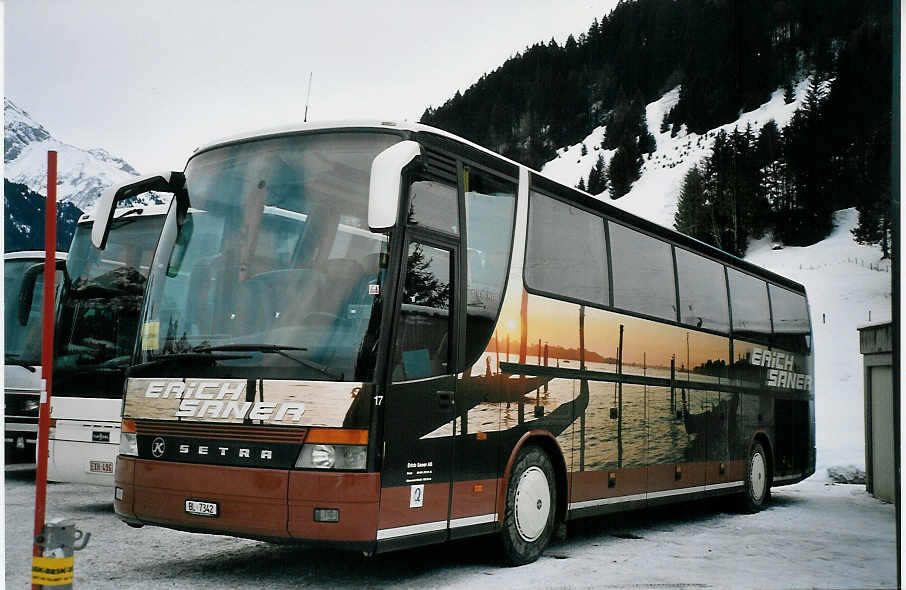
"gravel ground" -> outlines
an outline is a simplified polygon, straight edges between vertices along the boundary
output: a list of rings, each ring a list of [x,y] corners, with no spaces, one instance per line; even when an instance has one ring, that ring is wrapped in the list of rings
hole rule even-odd
[[[466,588],[473,589],[546,588],[896,588],[895,507],[870,497],[860,485],[840,485],[813,478],[799,484],[775,490],[771,507],[754,516],[732,513],[726,504],[684,504],[638,513],[590,519],[570,524],[568,539],[551,546],[538,562],[518,568],[500,567],[492,539],[468,540],[365,558],[360,554],[329,550],[311,550],[219,536],[192,534],[152,527],[135,530],[117,520],[112,509],[112,489],[73,484],[48,484],[48,519],[63,517],[75,520],[80,529],[93,533],[88,546],[76,555],[75,588],[106,589],[191,589],[252,588],[264,590],[291,588]],[[6,588],[28,587],[34,502],[34,471],[6,471],[5,487]]]

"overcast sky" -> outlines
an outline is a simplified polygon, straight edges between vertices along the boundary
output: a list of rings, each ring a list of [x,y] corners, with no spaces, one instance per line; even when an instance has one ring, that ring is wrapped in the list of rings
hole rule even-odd
[[[192,149],[208,141],[241,131],[302,121],[309,75],[314,72],[308,120],[362,119],[417,120],[427,106],[440,104],[530,44],[555,38],[561,44],[570,33],[578,35],[612,9],[617,0],[460,0],[453,2],[404,1],[379,2],[181,0],[152,2],[7,0],[5,4],[5,95],[30,114],[58,139],[84,148],[101,147],[124,158],[142,172],[181,168]]]

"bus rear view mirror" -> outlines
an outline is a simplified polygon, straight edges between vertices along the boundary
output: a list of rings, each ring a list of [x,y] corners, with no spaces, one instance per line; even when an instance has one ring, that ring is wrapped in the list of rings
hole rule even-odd
[[[97,202],[91,236],[93,245],[99,249],[105,248],[108,235],[117,203],[145,192],[154,191],[173,193],[177,200],[178,212],[185,212],[188,208],[188,197],[185,187],[185,175],[180,172],[163,172],[139,178],[135,181],[107,188]]]
[[[37,277],[43,274],[45,265],[43,262],[38,262],[25,270],[18,294],[18,320],[21,326],[27,326],[33,303],[35,284],[36,286]],[[70,280],[67,272],[65,260],[56,260],[56,271],[62,271],[63,275],[65,288],[68,288]]]
[[[369,227],[373,232],[385,233],[395,226],[398,218],[402,183],[402,175],[406,168],[422,154],[421,146],[417,142],[410,140],[405,140],[389,147],[376,156],[373,161],[370,174],[368,219]]]

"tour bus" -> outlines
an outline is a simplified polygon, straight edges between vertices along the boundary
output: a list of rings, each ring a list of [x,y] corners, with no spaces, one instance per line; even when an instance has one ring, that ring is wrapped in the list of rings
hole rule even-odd
[[[48,480],[113,486],[113,469],[119,446],[120,419],[125,370],[132,356],[138,328],[140,311],[150,266],[167,210],[163,205],[143,205],[115,210],[106,249],[101,251],[91,245],[92,215],[83,215],[78,222],[66,264],[68,279],[57,304],[49,445]]]
[[[23,462],[35,463],[37,447],[38,413],[40,401],[41,379],[43,277],[44,251],[18,251],[4,254],[4,277],[5,299],[4,303],[5,361],[5,430],[4,434],[5,463]],[[35,292],[34,301],[21,302],[19,296],[23,282],[29,282]],[[62,270],[67,254],[57,252],[56,259],[59,270],[56,274],[58,282],[62,277]]]
[[[755,512],[768,501],[771,487],[799,482],[815,469],[813,370],[809,311],[802,285],[625,212],[448,133],[418,124],[310,124],[229,138],[196,150],[183,171],[162,173],[111,189],[103,196],[91,238],[103,248],[114,203],[146,189],[174,193],[152,264],[135,353],[128,371],[115,488],[115,511],[125,523],[304,544],[331,544],[370,553],[494,533],[512,565],[533,562],[564,523],[579,517],[728,494],[737,494],[742,510]]]

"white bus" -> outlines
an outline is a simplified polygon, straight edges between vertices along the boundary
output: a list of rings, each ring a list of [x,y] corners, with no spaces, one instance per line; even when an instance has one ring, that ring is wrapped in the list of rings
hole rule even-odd
[[[119,209],[115,212],[107,248],[102,251],[92,247],[90,237],[94,217],[83,214],[76,229],[66,266],[69,279],[57,306],[48,471],[48,480],[106,485],[113,485],[113,467],[119,443],[121,400],[126,368],[133,351],[143,296],[153,254],[168,206],[154,205]]]
[[[41,348],[44,251],[21,251],[4,254],[5,312],[5,426],[4,435],[6,463],[33,463],[35,459],[41,378]],[[21,301],[19,295],[27,277],[28,289],[34,293],[33,301]],[[57,253],[58,266],[65,263],[67,253]],[[57,281],[62,277],[62,270],[57,273]]]

